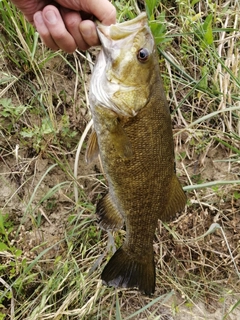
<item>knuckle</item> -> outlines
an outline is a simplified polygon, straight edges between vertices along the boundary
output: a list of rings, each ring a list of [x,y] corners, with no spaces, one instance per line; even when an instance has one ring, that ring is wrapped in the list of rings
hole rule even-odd
[[[68,29],[73,29],[74,27],[74,29],[78,26],[79,22],[78,19],[77,19],[73,16],[68,16],[65,20],[65,24]]]

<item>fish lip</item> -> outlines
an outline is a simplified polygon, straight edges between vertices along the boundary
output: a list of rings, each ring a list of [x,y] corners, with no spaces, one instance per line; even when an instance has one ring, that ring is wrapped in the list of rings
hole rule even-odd
[[[133,19],[122,22],[121,23],[113,24],[109,26],[104,25],[99,22],[97,24],[97,32],[101,43],[105,48],[108,47],[109,43],[112,43],[112,41],[126,38],[126,37],[145,26],[147,22],[147,16],[146,12],[142,12],[142,13]]]
[[[124,21],[124,22],[113,24],[109,26],[107,26],[98,21],[97,24],[97,28],[99,28],[101,29],[105,27],[109,27],[113,26],[120,27],[129,27],[129,26],[138,24],[138,22],[139,22],[144,25],[145,24],[147,20],[147,16],[146,12],[143,12],[134,18],[133,19]]]

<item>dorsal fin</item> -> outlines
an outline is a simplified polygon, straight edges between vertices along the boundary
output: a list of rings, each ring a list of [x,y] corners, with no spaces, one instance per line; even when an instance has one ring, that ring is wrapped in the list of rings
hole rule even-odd
[[[168,203],[165,210],[164,214],[163,215],[161,211],[161,216],[158,218],[162,220],[167,220],[172,217],[178,212],[182,211],[184,209],[187,200],[185,192],[184,192],[180,183],[176,175],[174,173],[171,183],[169,187],[169,194]]]
[[[89,138],[85,155],[85,159],[88,164],[90,163],[97,158],[97,157],[99,153],[99,148],[97,138],[97,136],[95,131],[94,128],[89,137]]]
[[[109,193],[106,195],[101,199],[100,200],[97,205],[96,212],[98,220],[98,222],[101,228],[105,230],[116,230],[120,229],[123,225],[124,221],[116,206],[110,197]]]

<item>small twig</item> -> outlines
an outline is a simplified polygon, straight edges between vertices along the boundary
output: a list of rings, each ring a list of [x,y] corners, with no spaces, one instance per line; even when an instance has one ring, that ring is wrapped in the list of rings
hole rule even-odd
[[[16,164],[18,165],[19,153],[18,154],[19,148],[19,144],[16,144],[15,150],[14,151],[16,160]]]
[[[87,57],[79,51],[77,49],[76,52],[78,54],[86,60],[88,61],[89,65],[90,67],[90,65],[93,66],[94,64],[91,58],[90,57],[89,53],[87,51]],[[91,67],[90,68],[91,70]]]
[[[49,219],[45,213],[42,208],[39,208],[39,210],[42,216],[47,220],[50,225],[53,225],[51,221]]]
[[[79,158],[83,143],[86,137],[88,132],[92,126],[93,122],[93,120],[90,120],[90,121],[87,125],[80,139],[77,150],[75,159],[74,168],[74,176],[75,180],[74,185],[74,190],[75,202],[77,205],[78,201],[78,187],[77,183],[78,171],[78,166]]]
[[[190,177],[183,163],[181,163],[184,171],[185,171],[185,175],[186,174],[188,179],[190,183],[191,186],[192,184],[192,182]],[[195,197],[196,195],[197,200],[200,205],[200,206],[203,211],[203,208],[200,200],[196,191],[197,190],[192,189],[194,190]],[[185,188],[184,190],[186,191]]]

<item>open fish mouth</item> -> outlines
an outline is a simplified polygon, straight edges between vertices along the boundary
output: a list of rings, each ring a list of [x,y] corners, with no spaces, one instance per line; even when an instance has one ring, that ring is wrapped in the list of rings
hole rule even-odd
[[[131,20],[116,24],[108,26],[106,26],[100,23],[98,23],[97,27],[97,31],[102,45],[105,47],[109,47],[109,41],[116,40],[124,39],[129,36],[140,30],[147,24],[147,16],[145,12],[144,12],[135,18]]]

